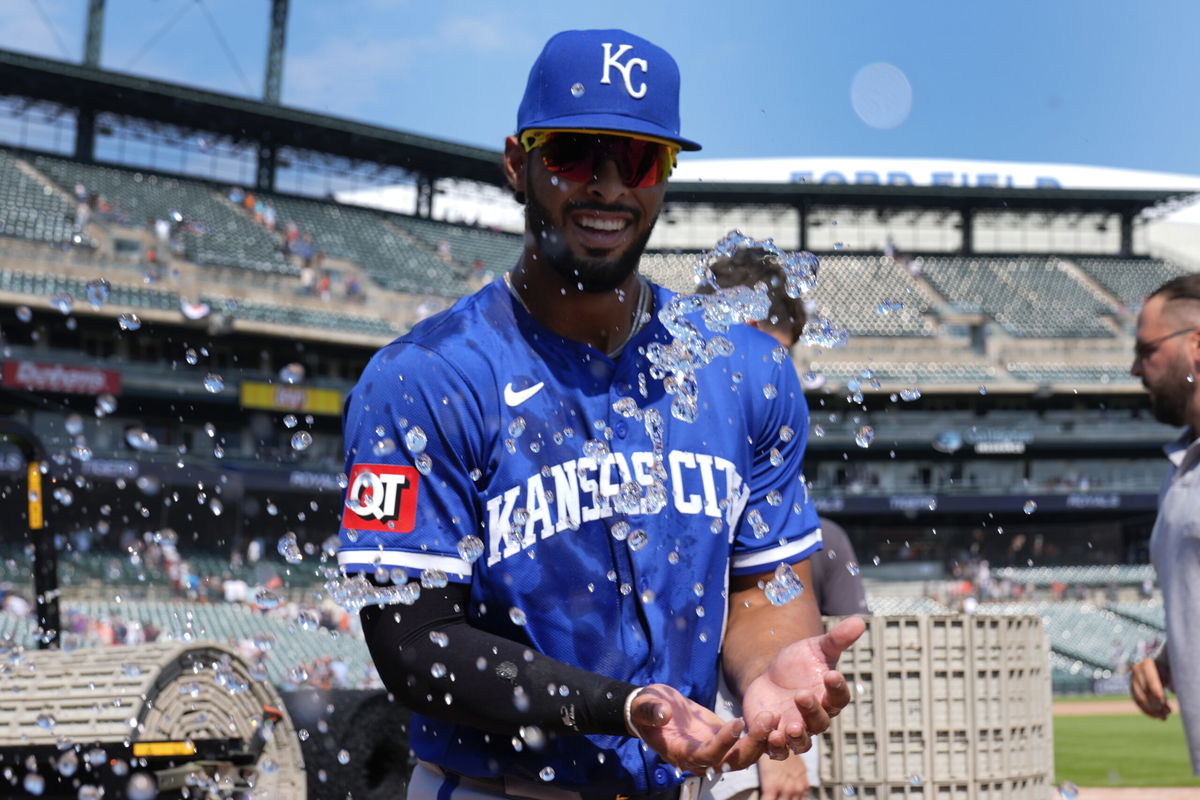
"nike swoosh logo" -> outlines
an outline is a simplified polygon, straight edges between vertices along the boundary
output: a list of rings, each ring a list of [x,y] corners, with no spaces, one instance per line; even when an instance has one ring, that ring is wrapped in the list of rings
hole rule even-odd
[[[504,400],[509,407],[514,407],[520,405],[534,396],[544,387],[544,382],[538,382],[538,383],[519,391],[514,390],[511,383],[507,384],[504,389]]]

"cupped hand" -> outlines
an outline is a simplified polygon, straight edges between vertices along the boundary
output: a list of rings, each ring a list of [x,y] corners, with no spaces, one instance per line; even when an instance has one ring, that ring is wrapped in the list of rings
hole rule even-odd
[[[841,621],[824,634],[797,641],[781,650],[762,673],[750,683],[743,696],[743,713],[746,720],[765,720],[764,715],[778,717],[779,721],[768,735],[766,751],[772,759],[784,759],[791,753],[805,752],[811,745],[811,736],[826,731],[831,721],[850,701],[850,690],[844,678],[835,668],[840,655],[856,641],[866,629],[862,618],[853,617]]]

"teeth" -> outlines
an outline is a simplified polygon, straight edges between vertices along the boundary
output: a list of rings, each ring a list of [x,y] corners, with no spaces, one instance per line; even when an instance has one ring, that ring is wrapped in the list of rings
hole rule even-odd
[[[626,225],[625,220],[615,219],[604,219],[589,217],[582,217],[578,222],[581,226],[603,231],[617,231],[623,229]]]

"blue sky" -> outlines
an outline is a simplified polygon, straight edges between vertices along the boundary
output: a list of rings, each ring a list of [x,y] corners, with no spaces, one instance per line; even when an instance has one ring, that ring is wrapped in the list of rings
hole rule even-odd
[[[683,133],[705,145],[701,156],[724,158],[767,156],[851,156],[961,158],[1072,163],[1200,174],[1200,3],[1184,0],[1005,0],[1001,3],[953,0],[760,0],[667,2],[614,0],[592,4],[547,0],[505,3],[464,0],[292,0],[283,102],[414,132],[497,149],[511,130],[528,67],[550,34],[569,27],[623,27],[664,45],[679,61],[683,75]],[[108,0],[103,47],[103,66],[244,95],[261,94],[270,0]],[[0,0],[0,46],[75,61],[81,57],[86,0]],[[863,66],[889,63],[905,74],[912,90],[911,113],[894,129],[866,125],[851,105],[851,84]]]

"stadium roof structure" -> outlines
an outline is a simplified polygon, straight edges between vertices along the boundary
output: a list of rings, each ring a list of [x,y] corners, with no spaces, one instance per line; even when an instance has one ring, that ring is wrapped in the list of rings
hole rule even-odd
[[[462,179],[505,188],[500,152],[242,97],[0,49],[0,94],[46,102],[77,111],[75,158],[93,161],[96,115],[100,113],[204,132],[238,143],[255,143],[258,151],[258,189],[273,190],[278,150],[288,148],[345,158],[357,162],[398,167],[416,175],[427,201],[418,205],[418,215],[429,216],[433,179]],[[1157,189],[1031,188],[980,186],[875,185],[789,182],[675,181],[668,187],[668,203],[730,205],[740,204],[785,205],[801,210],[801,243],[805,240],[807,211],[817,208],[854,207],[888,210],[913,209],[942,210],[961,213],[968,251],[971,221],[976,211],[1106,212],[1120,215],[1123,247],[1131,243],[1133,220],[1146,209],[1182,202],[1196,193],[1194,188]]]
[[[288,147],[336,155],[355,160],[395,166],[430,176],[460,178],[499,185],[503,179],[499,152],[397,131],[389,128],[117,72],[0,49],[0,95],[29,97],[92,113],[103,112],[210,132],[239,142],[252,141],[278,148]],[[76,157],[90,161],[90,151],[76,146]]]

